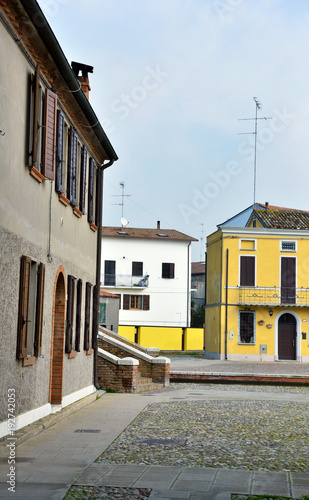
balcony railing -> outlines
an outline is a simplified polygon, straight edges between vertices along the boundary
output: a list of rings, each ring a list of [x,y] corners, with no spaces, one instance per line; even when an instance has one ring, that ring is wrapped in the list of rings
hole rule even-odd
[[[239,287],[239,304],[244,305],[276,306],[292,305],[298,307],[309,307],[309,288],[282,287]]]
[[[147,275],[143,277],[139,277],[126,274],[101,274],[101,286],[120,287],[125,287],[129,288],[136,287],[142,287],[140,288],[148,287],[149,281],[149,276]]]

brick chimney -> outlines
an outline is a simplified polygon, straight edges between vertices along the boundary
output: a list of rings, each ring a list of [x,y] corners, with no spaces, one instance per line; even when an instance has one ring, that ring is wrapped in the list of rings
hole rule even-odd
[[[160,221],[157,221],[157,230],[161,229],[160,228]]]
[[[81,86],[82,90],[84,93],[87,99],[89,100],[89,93],[91,89],[90,86],[89,82],[88,73],[93,73],[93,71],[94,67],[84,64],[75,62],[71,62],[71,66],[73,71]]]
[[[268,207],[269,203],[267,202],[265,202],[265,207],[266,213],[268,211]]]

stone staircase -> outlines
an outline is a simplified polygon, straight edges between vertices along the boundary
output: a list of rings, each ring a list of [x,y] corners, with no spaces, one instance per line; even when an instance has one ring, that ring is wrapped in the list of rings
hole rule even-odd
[[[124,339],[105,328],[100,328],[98,335],[98,380],[103,389],[111,389],[117,392],[136,393],[158,389],[169,386],[170,374],[170,359],[158,356],[158,349],[150,348],[146,349],[131,343],[126,339]]]

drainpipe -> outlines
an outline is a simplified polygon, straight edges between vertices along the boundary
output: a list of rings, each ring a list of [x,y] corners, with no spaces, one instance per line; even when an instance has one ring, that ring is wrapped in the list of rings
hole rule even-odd
[[[96,287],[95,294],[93,302],[93,324],[94,328],[93,341],[94,358],[93,363],[93,382],[96,389],[99,389],[98,377],[97,368],[98,344],[97,336],[99,325],[99,312],[100,290],[101,261],[101,252],[102,230],[102,220],[103,212],[102,208],[103,198],[103,171],[114,163],[114,158],[105,164],[102,164],[99,168],[99,211],[98,218],[97,245],[96,275]]]
[[[190,258],[190,249],[191,241],[188,245],[187,260],[187,308],[187,328],[191,327],[190,326],[191,302],[191,278],[190,265],[191,267]]]
[[[226,249],[226,285],[225,304],[225,360],[227,360],[227,336],[228,318],[228,275],[229,255],[229,249]]]

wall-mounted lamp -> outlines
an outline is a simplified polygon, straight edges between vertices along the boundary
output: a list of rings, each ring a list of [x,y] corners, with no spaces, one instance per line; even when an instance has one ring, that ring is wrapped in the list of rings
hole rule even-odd
[[[273,315],[273,311],[271,308],[269,311],[269,315],[272,316]]]

